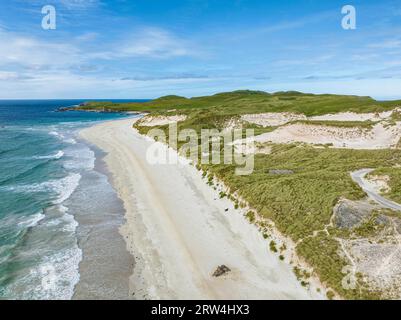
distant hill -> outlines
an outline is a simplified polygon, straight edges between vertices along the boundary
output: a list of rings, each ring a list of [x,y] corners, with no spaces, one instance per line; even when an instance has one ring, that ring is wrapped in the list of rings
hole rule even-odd
[[[138,103],[89,102],[78,108],[83,109],[117,111],[162,112],[176,110],[180,113],[189,113],[195,110],[206,110],[221,115],[236,115],[250,113],[279,112],[291,112],[302,113],[308,116],[349,111],[359,113],[385,111],[401,105],[401,100],[393,101],[379,101],[367,96],[340,95],[326,94],[314,94],[292,91],[269,93],[261,91],[240,90],[238,91],[219,93],[214,95],[189,98],[173,95],[164,96],[148,102]]]

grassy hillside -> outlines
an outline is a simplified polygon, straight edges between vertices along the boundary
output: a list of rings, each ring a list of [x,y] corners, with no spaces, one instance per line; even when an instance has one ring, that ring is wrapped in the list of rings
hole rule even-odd
[[[370,174],[371,176],[378,175],[385,175],[389,176],[390,179],[389,184],[390,190],[382,195],[390,199],[399,203],[401,203],[401,168],[399,167],[384,167],[384,164],[381,164],[379,168],[374,171]]]
[[[195,111],[203,111],[207,110],[219,115],[239,115],[249,113],[280,112],[290,112],[303,113],[308,116],[319,115],[338,112],[351,111],[359,113],[368,112],[378,112],[391,109],[397,106],[401,105],[401,101],[389,101],[383,102],[375,100],[370,97],[349,96],[324,94],[320,95],[308,94],[293,91],[283,92],[277,92],[272,94],[259,91],[235,91],[233,92],[221,93],[210,96],[196,97],[190,99],[178,96],[167,96],[143,103],[122,103],[100,102],[91,102],[80,108],[85,109],[127,111],[153,112],[160,113],[175,110],[180,113],[191,113]]]
[[[229,187],[231,194],[237,194],[251,206],[260,216],[271,220],[282,233],[292,238],[297,244],[296,250],[313,268],[314,273],[329,287],[343,297],[351,299],[382,298],[387,293],[371,289],[363,280],[358,278],[358,287],[354,290],[345,290],[342,285],[344,274],[341,269],[349,263],[341,252],[340,242],[352,239],[366,239],[359,229],[343,230],[332,224],[333,208],[340,198],[346,198],[351,200],[362,199],[365,195],[361,188],[353,182],[350,176],[351,171],[363,168],[379,168],[378,173],[391,175],[391,199],[400,200],[400,173],[393,168],[401,165],[401,150],[352,150],[325,148],[317,149],[307,145],[295,144],[293,145],[272,145],[272,154],[256,154],[255,159],[255,169],[251,175],[239,176],[234,174],[235,165],[203,165],[198,167],[203,169],[210,182],[213,176],[217,177]],[[401,101],[380,102],[368,97],[306,94],[297,92],[279,92],[272,94],[256,91],[238,91],[188,99],[177,96],[168,96],[144,103],[90,103],[83,108],[101,110],[147,111],[156,114],[187,114],[187,119],[178,123],[178,130],[189,128],[199,131],[205,128],[223,129],[229,121],[238,120],[241,114],[273,112],[290,112],[303,113],[308,116],[350,111],[359,113],[386,111],[401,105]],[[308,121],[307,123],[346,127],[371,128],[372,122]],[[369,239],[373,244],[382,240],[375,221],[372,217],[369,221]],[[262,127],[251,124],[243,124],[255,129],[255,135],[272,130],[276,127]],[[151,127],[137,125],[135,126],[142,134],[146,134]],[[292,174],[269,174],[274,169],[288,170]],[[168,125],[158,127],[166,132],[168,137]],[[305,276],[302,282],[307,285],[308,280]],[[270,242],[270,250],[275,246]],[[374,224],[372,231],[370,224]]]
[[[348,233],[329,224],[333,213],[333,208],[339,199],[344,197],[351,200],[362,199],[366,194],[350,179],[350,172],[362,168],[385,166],[392,166],[399,163],[401,155],[401,150],[372,150],[318,149],[311,147],[295,145],[275,145],[271,154],[258,154],[255,158],[255,169],[251,175],[239,176],[234,174],[235,165],[206,165],[202,167],[217,177],[230,187],[230,191],[238,194],[252,206],[261,216],[272,220],[280,231],[298,243],[296,250],[314,269],[321,281],[345,298],[350,299],[376,299],[381,298],[383,293],[370,290],[363,281],[358,280],[358,290],[344,290],[341,283],[344,276],[341,269],[348,263],[340,253],[339,239],[347,240],[353,237],[364,238],[353,234],[352,230]],[[274,175],[269,173],[271,169],[291,170],[294,174]],[[394,187],[399,190],[399,180],[394,179]],[[398,195],[394,191],[394,198],[399,200]]]

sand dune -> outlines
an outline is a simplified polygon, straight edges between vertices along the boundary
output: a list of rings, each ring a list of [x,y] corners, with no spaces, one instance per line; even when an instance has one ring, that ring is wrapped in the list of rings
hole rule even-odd
[[[337,127],[320,125],[304,124],[300,123],[290,124],[280,127],[273,131],[255,137],[255,142],[289,143],[300,142],[311,144],[329,144],[336,148],[363,149],[377,149],[394,148],[397,144],[401,137],[401,122],[397,122],[395,126],[386,126],[381,123],[374,125],[372,129],[366,129],[354,127]]]
[[[378,113],[362,113],[346,112],[331,114],[325,114],[325,115],[309,117],[308,120],[327,121],[367,121],[378,122],[383,120],[390,119],[391,115],[395,112],[399,112],[401,108],[395,108],[397,109],[382,112]]]
[[[263,127],[274,126],[280,126],[290,122],[301,120],[307,120],[306,116],[302,114],[293,113],[285,112],[280,113],[270,113],[250,114],[246,114],[241,116],[241,120],[251,123],[263,126]]]
[[[149,127],[166,125],[172,123],[176,122],[183,121],[187,118],[185,115],[163,116],[155,116],[147,115],[139,120],[141,126],[147,126]]]
[[[325,115],[307,117],[303,114],[286,112],[277,112],[253,114],[246,114],[240,117],[242,120],[251,123],[263,126],[263,127],[272,126],[281,126],[291,122],[302,120],[323,121],[340,121],[344,122],[357,121],[364,121],[379,122],[383,120],[390,120],[393,113],[397,113],[401,111],[401,108],[395,108],[395,109],[378,113],[365,113],[345,112],[329,114],[323,114]]]

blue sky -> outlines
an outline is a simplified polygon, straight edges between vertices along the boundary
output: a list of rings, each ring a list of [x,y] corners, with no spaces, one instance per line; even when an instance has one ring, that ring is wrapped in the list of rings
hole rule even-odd
[[[85,0],[9,0],[0,2],[0,99],[53,98],[152,98],[168,94],[195,96],[239,89],[252,89],[268,91],[297,90],[306,92],[368,95],[381,99],[401,98],[401,3],[397,0],[372,1],[302,0],[259,1],[255,0]],[[355,5],[357,16],[357,30],[343,30],[341,8],[347,4]],[[42,6],[55,5],[57,16],[57,30],[42,30]]]

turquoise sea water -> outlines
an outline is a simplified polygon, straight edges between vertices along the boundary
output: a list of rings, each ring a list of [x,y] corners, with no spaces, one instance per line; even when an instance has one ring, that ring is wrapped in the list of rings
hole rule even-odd
[[[77,137],[77,132],[84,127],[102,121],[127,116],[122,114],[79,112],[54,112],[58,107],[75,105],[83,101],[54,100],[48,101],[0,101],[0,299],[68,299],[72,297],[74,287],[79,280],[78,265],[83,255],[78,245],[76,234],[77,223],[69,207],[69,199],[80,184],[85,173],[94,169],[95,154],[88,145]],[[96,195],[87,194],[88,202]],[[79,210],[79,204],[74,204],[74,210]]]

